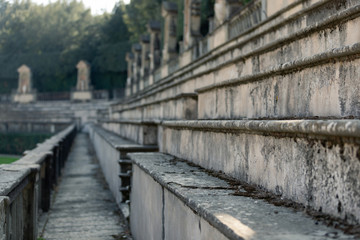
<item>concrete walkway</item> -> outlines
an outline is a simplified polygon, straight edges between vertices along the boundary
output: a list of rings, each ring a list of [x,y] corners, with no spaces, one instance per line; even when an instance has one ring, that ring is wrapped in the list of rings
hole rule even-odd
[[[89,239],[130,239],[127,226],[122,216],[119,212],[116,203],[107,187],[102,175],[100,167],[95,158],[95,154],[87,135],[81,132],[75,139],[74,144],[65,167],[62,179],[58,187],[57,192],[54,197],[54,201],[51,209],[48,214],[43,217],[42,222],[43,229],[39,231],[41,237],[47,240],[54,239],[78,239]]]

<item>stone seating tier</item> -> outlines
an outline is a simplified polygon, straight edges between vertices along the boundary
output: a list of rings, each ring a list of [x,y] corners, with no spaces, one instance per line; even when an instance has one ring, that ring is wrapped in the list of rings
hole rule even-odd
[[[253,189],[247,185],[208,171],[173,156],[160,153],[134,153],[129,155],[133,162],[133,169],[130,218],[132,232],[134,239],[146,239],[150,238],[157,239],[307,239],[330,239],[334,237],[341,239],[353,239],[353,236],[345,234],[341,231],[328,226],[318,218],[312,218],[304,213],[300,205],[297,210],[286,207],[295,204],[262,191]]]
[[[335,117],[358,116],[357,106],[354,106],[357,90],[353,88],[349,90],[347,86],[351,85],[356,86],[356,80],[359,48],[358,44],[359,38],[356,34],[360,19],[358,15],[360,7],[355,1],[345,1],[338,5],[329,0],[301,6],[302,10],[287,8],[278,16],[257,25],[249,32],[227,42],[169,75],[164,75],[162,79],[130,97],[124,102],[112,107],[114,113],[119,110],[168,98],[184,93],[194,93],[198,88],[200,94],[198,107],[200,119],[259,118],[269,117],[274,118],[283,118],[329,116]],[[245,105],[238,108],[237,112],[231,111],[236,105],[253,99],[254,112],[244,112]],[[307,102],[299,106],[293,101],[298,96],[306,98]],[[323,107],[317,103],[330,100],[333,104]],[[314,12],[322,12],[324,17],[314,19]],[[285,94],[289,91],[295,91],[292,97]],[[207,104],[207,98],[214,102]],[[229,87],[232,85],[242,85],[238,87]],[[342,97],[340,93],[344,93],[347,97]],[[267,104],[268,109],[261,107]],[[296,84],[301,87],[295,89]],[[312,94],[317,91],[321,94]],[[213,108],[218,108],[219,113]]]

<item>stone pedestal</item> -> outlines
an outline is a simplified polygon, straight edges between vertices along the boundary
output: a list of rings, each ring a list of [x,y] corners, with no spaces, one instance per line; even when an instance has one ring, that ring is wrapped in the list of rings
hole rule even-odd
[[[160,42],[161,26],[160,22],[154,21],[150,21],[148,24],[148,31],[150,35],[150,52],[149,56],[150,64],[150,73],[151,73],[160,66]],[[150,84],[152,83],[150,80]]]
[[[136,43],[137,44],[133,44],[132,48],[132,52],[134,56],[133,67],[134,73],[133,71],[133,76],[134,80],[132,86],[133,94],[139,91],[139,85],[141,74],[141,68],[142,64],[141,57],[141,49],[142,49],[140,44]]]
[[[133,54],[128,52],[126,55],[127,67],[127,74],[126,89],[125,94],[126,96],[130,96],[132,93],[133,75],[133,64],[134,58]]]
[[[74,101],[89,101],[93,99],[93,96],[92,91],[73,91],[71,94],[71,99]]]
[[[23,103],[28,103],[35,102],[37,100],[37,96],[36,92],[32,92],[34,93],[15,93],[13,96],[13,100],[14,102]]]
[[[165,21],[164,34],[164,44],[162,57],[163,63],[165,63],[174,58],[177,57],[177,41],[176,37],[177,21],[177,16],[178,10],[177,5],[176,3],[168,2],[163,2],[162,7],[162,15]]]
[[[142,79],[149,74],[150,63],[149,59],[150,43],[150,36],[148,35],[144,35],[140,37],[141,53],[141,70],[140,68],[141,77]]]
[[[194,45],[201,37],[200,28],[201,19],[200,18],[200,9],[201,1],[199,0],[184,0],[184,37],[183,46],[184,50],[186,50],[190,47]]]

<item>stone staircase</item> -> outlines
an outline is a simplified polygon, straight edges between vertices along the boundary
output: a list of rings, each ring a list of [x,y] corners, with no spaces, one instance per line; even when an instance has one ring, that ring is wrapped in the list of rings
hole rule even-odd
[[[202,42],[207,42],[206,52],[199,56],[194,54],[197,46],[189,46],[176,58],[159,66],[161,77],[157,82],[159,70],[155,70],[147,77],[137,78],[135,73],[128,79],[128,95],[126,99],[109,107],[110,118],[101,120],[102,127],[140,144],[158,144],[160,153],[140,153],[130,154],[133,164],[130,218],[134,239],[322,239],[330,238],[351,239],[360,237],[360,119],[360,57],[360,0],[323,0],[295,1],[255,1],[235,16],[218,25]],[[241,24],[257,5],[265,12],[265,18],[235,35],[235,24]],[[129,62],[131,68],[139,61]],[[176,61],[177,68],[170,68]]]

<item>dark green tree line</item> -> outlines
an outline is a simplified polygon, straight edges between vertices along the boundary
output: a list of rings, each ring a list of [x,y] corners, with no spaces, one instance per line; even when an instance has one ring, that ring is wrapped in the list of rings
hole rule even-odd
[[[104,14],[100,16],[92,16],[89,9],[85,8],[81,2],[60,0],[44,6],[34,4],[30,0],[22,1],[16,1],[11,4],[3,0],[0,1],[0,92],[9,92],[17,83],[17,74],[16,70],[22,63],[30,66],[33,72],[34,84],[37,89],[44,92],[53,91],[68,91],[76,83],[76,73],[75,64],[83,58],[92,64],[92,81],[94,86],[99,89],[109,89],[123,87],[126,76],[126,64],[124,60],[126,50],[129,48],[127,27],[122,19],[122,8],[116,8],[112,14]]]
[[[95,16],[78,0],[62,0],[46,5],[38,5],[28,0],[16,0],[11,3],[5,0],[0,0],[0,93],[8,93],[17,86],[17,74],[16,70],[21,64],[26,64],[32,69],[35,88],[40,92],[63,91],[69,91],[76,83],[76,65],[79,60],[84,59],[92,65],[92,83],[96,89],[111,89],[124,87],[126,78],[126,70],[125,53],[130,50],[131,43],[137,42],[142,34],[146,33],[146,25],[151,20],[157,20],[162,21],[161,12],[161,5],[164,0],[132,0],[130,4],[125,5],[119,0],[112,13]],[[213,15],[213,8],[214,0],[202,0],[201,5],[202,32],[205,36],[208,29],[208,17]],[[183,33],[183,18],[184,0],[168,0],[179,4],[177,37],[181,42]]]

